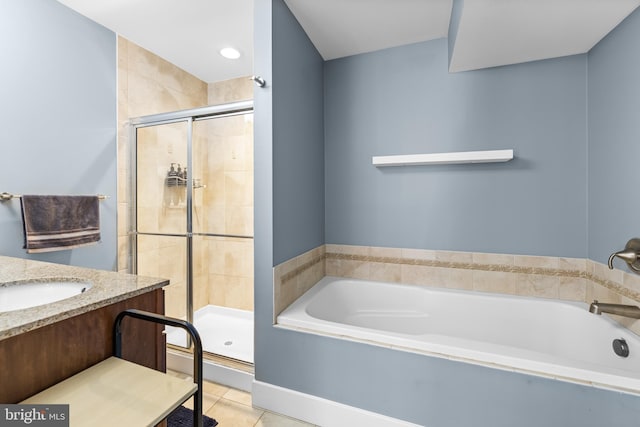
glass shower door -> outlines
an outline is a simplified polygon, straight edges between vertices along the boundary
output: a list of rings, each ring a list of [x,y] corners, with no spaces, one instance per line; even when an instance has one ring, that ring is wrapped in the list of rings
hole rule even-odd
[[[170,285],[165,288],[165,311],[167,315],[187,320],[195,325],[201,336],[204,350],[232,364],[253,364],[253,116],[251,104],[238,103],[132,119],[134,126],[133,199],[134,273],[170,279]],[[175,346],[190,347],[186,335],[181,329],[167,328],[167,343]]]
[[[175,122],[136,128],[135,165],[135,230],[137,230],[137,243],[136,254],[137,274],[170,279],[170,283],[165,289],[165,312],[168,316],[190,320],[189,293],[189,281],[190,267],[188,263],[189,242],[187,225],[188,199],[188,189],[187,182],[190,121]],[[169,332],[167,339],[173,344],[186,346],[186,335],[173,340]]]
[[[253,363],[253,122],[253,113],[248,112],[241,114],[234,114],[198,119],[193,121],[193,170],[194,182],[193,205],[194,281],[194,306],[196,323],[203,337],[205,351],[237,360]]]

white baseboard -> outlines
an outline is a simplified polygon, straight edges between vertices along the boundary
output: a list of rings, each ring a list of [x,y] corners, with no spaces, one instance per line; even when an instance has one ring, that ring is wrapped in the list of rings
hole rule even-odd
[[[254,380],[252,391],[252,405],[258,407],[320,426],[333,427],[351,427],[356,426],[379,427],[419,427],[419,425],[400,420],[311,395]]]
[[[203,364],[203,379],[245,391],[250,392],[254,376],[250,373],[235,369],[216,364],[207,360]],[[175,351],[167,350],[167,368],[176,371],[192,375],[193,369],[193,360],[191,355]]]

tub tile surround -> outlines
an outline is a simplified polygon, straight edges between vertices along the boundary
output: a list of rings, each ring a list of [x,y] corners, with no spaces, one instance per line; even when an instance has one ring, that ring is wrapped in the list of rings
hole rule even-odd
[[[609,270],[608,266],[586,259],[447,251],[357,246],[326,244],[313,249],[274,267],[274,324],[278,314],[325,276],[331,276],[456,289],[556,299],[589,303],[596,299],[606,302],[640,305],[640,276],[617,269]],[[640,320],[612,316],[616,321],[640,335]]]
[[[324,245],[315,248],[276,266],[273,271],[274,277],[274,324],[275,322],[275,317],[300,296],[310,289],[316,283],[326,275],[330,275],[325,261],[326,257],[326,249]]]

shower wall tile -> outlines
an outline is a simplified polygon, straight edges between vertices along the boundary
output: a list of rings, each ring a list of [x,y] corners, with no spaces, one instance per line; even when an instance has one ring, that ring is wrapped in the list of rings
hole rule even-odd
[[[203,149],[203,182],[207,187],[202,189],[204,210],[203,215],[204,229],[209,232],[234,235],[253,236],[253,122],[251,116],[237,116],[232,118],[199,122],[200,132],[206,135],[206,154]],[[253,241],[237,239],[233,241],[227,240],[212,253],[213,263],[209,273],[216,275],[210,285],[210,303],[240,309],[253,309]],[[251,82],[248,77],[210,84],[208,88],[208,103],[212,105],[249,99],[253,96]],[[242,97],[243,92],[250,95],[246,98]]]
[[[209,274],[222,275],[222,277],[225,273],[225,242],[224,238],[220,237],[205,237],[208,247],[210,256],[207,262],[208,270]]]
[[[225,197],[224,201],[226,207],[234,208],[232,207],[253,206],[253,173],[246,171],[226,171],[224,177],[225,188],[224,191]]]
[[[118,67],[124,68],[128,68],[128,55],[129,41],[122,37],[117,37],[117,48],[118,52],[117,53],[118,57],[117,59]]]
[[[208,274],[199,273],[201,274],[194,273],[194,277],[193,296],[193,306],[195,311],[209,304],[210,294],[210,286],[208,286]]]
[[[128,127],[127,123],[129,116],[127,98],[128,100],[128,43],[123,38],[118,38],[117,43],[118,58],[117,77],[118,92],[117,107],[117,196],[118,204],[124,203],[128,211],[129,201],[129,194],[128,190],[129,180],[128,172],[130,168],[128,147],[129,143]],[[118,226],[118,234],[117,238],[118,250],[118,264],[117,269],[120,273],[129,271],[130,261],[129,240],[127,234],[122,232],[120,227],[121,223],[128,224],[129,218],[128,214],[123,214],[119,207],[117,216]]]
[[[128,54],[129,68],[131,71],[148,77],[154,81],[161,87],[173,90],[180,93],[182,98],[196,97],[200,98],[200,104],[193,107],[206,105],[207,99],[207,84],[167,61],[139,46],[129,42],[127,50]],[[153,114],[153,112],[143,114]]]
[[[176,282],[164,287],[165,293],[165,312],[168,316],[185,319],[186,317],[186,305],[185,300],[186,290],[186,286],[184,282]]]
[[[253,97],[253,86],[248,77],[210,84],[205,83],[152,53],[119,36],[118,41],[118,170],[119,230],[119,269],[128,270],[129,251],[127,222],[122,219],[128,217],[129,201],[128,177],[130,149],[128,119],[133,117],[248,99]],[[194,156],[193,175],[207,186],[194,190],[194,226],[196,230],[224,234],[253,235],[253,119],[240,117],[236,120],[198,122],[194,132],[194,149],[199,155]],[[207,238],[196,243],[198,255],[194,259],[194,304],[196,308],[208,304],[216,304],[247,310],[253,310],[253,243],[249,241],[239,243],[217,238]],[[164,127],[161,133],[152,128],[145,128],[144,133],[148,147],[155,148],[147,153],[140,153],[140,167],[155,173],[139,176],[139,185],[146,190],[138,194],[139,223],[149,231],[184,231],[184,202],[177,191],[169,191],[164,185],[166,170],[171,162],[186,164],[186,150],[174,142],[186,139],[183,130]],[[154,276],[169,277],[172,283],[166,294],[167,311],[179,316],[184,316],[184,279],[187,270],[184,262],[172,259],[172,253],[184,253],[184,248],[153,239],[141,239],[138,252],[146,270],[154,272]]]
[[[209,303],[211,304],[244,310],[253,311],[253,279],[245,277],[237,277],[221,275],[209,275]]]
[[[168,278],[175,282],[180,281],[184,281],[186,277],[186,252],[184,243],[180,242],[172,245],[162,246],[158,251],[158,256],[156,260],[159,264],[159,277]]]
[[[251,206],[236,207],[233,212],[228,212],[226,209],[224,217],[226,233],[234,235],[249,236],[253,236],[254,232],[253,224],[254,212],[254,208]]]
[[[209,242],[199,237],[195,237],[193,240],[193,276],[202,278],[207,276],[209,272],[210,252],[210,247]]]
[[[130,264],[129,242],[128,238],[118,236],[117,245],[118,243],[118,272],[124,273],[128,273],[128,265]],[[121,269],[121,267],[125,267]]]
[[[251,137],[251,132],[246,130],[243,122],[241,127],[234,129],[235,133],[230,131],[225,135],[225,143],[223,147],[224,152],[223,157],[223,166],[226,171],[240,171],[251,172],[253,169],[253,140]]]
[[[130,228],[130,207],[129,203],[118,202],[117,209],[117,243],[118,249],[117,264],[117,270],[120,272],[128,272],[130,252],[129,249],[129,237],[128,232]]]
[[[206,188],[202,189],[201,193],[203,193],[207,206],[224,206],[225,200],[225,174],[223,165],[210,161],[209,163],[206,184]]]
[[[228,276],[253,278],[253,240],[247,240],[237,239],[235,240],[229,240],[225,242],[225,265],[224,274]]]
[[[211,205],[207,204],[205,210],[204,215],[206,215],[204,221],[205,225],[204,229],[208,231],[209,233],[222,234],[222,235],[227,234],[226,223],[226,216],[227,212],[226,208],[224,204],[216,205]]]
[[[249,239],[239,239],[219,237],[205,237],[209,249],[207,263],[209,277],[209,304],[220,305],[227,307],[248,310],[252,310],[253,306],[253,241]]]
[[[225,103],[253,99],[253,82],[247,76],[209,84],[208,90],[208,100],[210,105],[223,104]]]
[[[130,42],[122,37],[118,37],[117,45],[118,49],[118,142],[117,146],[118,176],[118,245],[119,249],[118,264],[118,271],[129,271],[129,253],[128,222],[129,212],[129,189],[130,181],[128,175],[131,165],[129,164],[130,148],[128,120],[133,117],[207,105],[207,84],[152,53]],[[148,209],[143,210],[139,221],[156,229],[159,225],[162,217],[161,205],[156,198],[148,201]],[[150,156],[146,159],[151,163],[163,165],[175,160],[160,159]],[[156,196],[163,194],[163,187],[147,193]],[[169,141],[154,141],[166,145]],[[155,178],[158,183],[157,177],[148,177],[149,181]],[[145,202],[144,195],[139,202]]]

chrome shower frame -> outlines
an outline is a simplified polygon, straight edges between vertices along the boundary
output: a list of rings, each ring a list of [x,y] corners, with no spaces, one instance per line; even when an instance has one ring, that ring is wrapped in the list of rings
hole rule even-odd
[[[193,169],[192,165],[193,145],[193,124],[197,121],[247,114],[253,112],[253,101],[236,102],[138,117],[129,120],[130,130],[130,164],[129,171],[130,201],[129,224],[131,273],[137,274],[138,270],[137,252],[139,235],[145,235],[171,237],[186,237],[186,307],[187,321],[193,324],[193,236],[229,237],[253,239],[253,236],[231,235],[193,232]],[[159,233],[139,232],[137,218],[137,129],[175,123],[185,122],[187,126],[187,166],[186,233]],[[191,348],[191,342],[187,335],[187,348]]]

